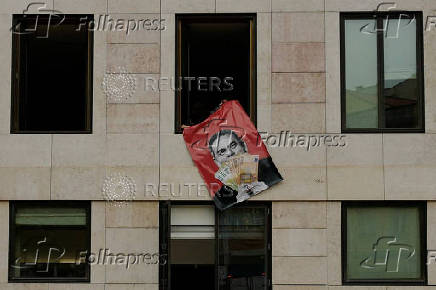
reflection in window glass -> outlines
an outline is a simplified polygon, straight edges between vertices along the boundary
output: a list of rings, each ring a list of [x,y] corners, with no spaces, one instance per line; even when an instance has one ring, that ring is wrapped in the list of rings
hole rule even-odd
[[[384,25],[385,29],[384,38],[384,97],[386,128],[416,128],[418,125],[417,115],[418,85],[417,81],[416,42],[416,20],[403,15],[400,19],[384,19]]]
[[[378,128],[378,122],[377,65],[377,36],[374,30],[376,23],[375,19],[364,19],[360,20],[345,20],[345,42],[346,102],[346,124],[347,128]]]
[[[405,279],[418,281],[423,279],[423,269],[422,264],[421,253],[426,250],[421,248],[421,238],[420,207],[411,205],[402,207],[392,206],[385,207],[355,206],[347,207],[346,234],[346,279],[351,281],[354,280],[394,280]]]
[[[219,226],[219,267],[218,271],[219,279],[219,289],[233,290],[246,289],[258,290],[259,289],[266,289],[267,285],[266,280],[266,275],[265,260],[267,256],[266,249],[265,222],[266,208],[245,207],[243,208],[232,208],[225,211],[220,215]]]
[[[90,210],[85,207],[65,207],[33,206],[16,204],[14,208],[13,225],[11,229],[12,245],[12,253],[10,263],[10,278],[14,280],[25,280],[29,279],[38,280],[44,279],[54,280],[71,279],[85,281],[89,280],[89,264],[84,261],[80,260],[81,252],[89,252],[89,238],[88,211]]]

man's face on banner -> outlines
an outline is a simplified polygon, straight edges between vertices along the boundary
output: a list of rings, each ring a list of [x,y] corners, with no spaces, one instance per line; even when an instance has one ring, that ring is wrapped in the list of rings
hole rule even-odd
[[[223,130],[216,134],[211,138],[209,143],[211,152],[217,165],[220,166],[222,162],[226,161],[231,157],[236,155],[241,154],[246,152],[246,146],[243,140],[238,137],[233,131],[229,130]]]

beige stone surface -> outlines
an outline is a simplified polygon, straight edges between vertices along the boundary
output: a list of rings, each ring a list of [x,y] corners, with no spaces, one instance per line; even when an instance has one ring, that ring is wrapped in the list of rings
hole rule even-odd
[[[325,167],[279,167],[279,171],[284,180],[278,184],[274,185],[272,188],[268,189],[268,193],[272,194],[273,200],[279,200],[283,201],[294,200],[327,200],[326,175],[326,171]]]
[[[54,0],[54,9],[61,11],[63,13],[73,13],[77,14],[81,13],[86,14],[103,13],[107,13],[107,1],[103,0],[95,0],[91,1],[85,0],[77,0],[73,1],[65,0]]]
[[[58,200],[103,200],[102,187],[105,176],[105,167],[52,167],[51,186],[51,199]]]
[[[359,199],[363,200],[380,199],[384,199],[383,163],[382,150],[382,136],[377,134],[350,134],[346,136],[346,145],[342,147],[327,147],[327,170],[328,192],[328,198],[333,200],[350,199]]]
[[[325,8],[326,11],[372,11],[376,10],[381,11],[388,11],[401,10],[418,11],[423,9],[425,0],[416,0],[412,1],[406,0],[402,0],[394,1],[395,5],[390,2],[386,2],[375,0],[370,0],[355,2],[356,1],[340,0],[327,0]],[[384,3],[386,3],[380,6],[377,5]]]
[[[162,167],[189,167],[194,166],[191,156],[187,148],[182,134],[160,134],[160,163]]]
[[[6,284],[0,284],[0,290],[49,290],[49,287],[47,283],[12,283]]]
[[[326,133],[341,133],[341,125],[340,80],[340,46],[339,23],[339,13],[335,12],[327,12],[325,15],[326,22],[325,31],[326,38],[325,36],[326,74],[325,84],[326,88],[325,94],[326,100]]]
[[[272,229],[272,257],[295,256],[301,257],[302,256],[327,256],[327,231],[324,229]]]
[[[8,253],[9,237],[9,202],[0,202],[0,231],[3,233],[0,238],[0,251],[3,253]],[[0,260],[0,283],[7,283],[8,279],[8,255],[2,254]]]
[[[39,3],[37,4],[31,4],[36,2],[32,0],[3,0],[0,9],[0,13],[13,14],[22,14],[24,9],[28,13],[36,13],[39,11],[42,13],[50,13],[42,10],[48,10],[53,9],[53,0],[46,0],[38,1]],[[39,10],[37,9],[42,8]]]
[[[324,72],[325,70],[324,43],[284,43],[272,42],[272,72]]]
[[[342,230],[341,225],[341,202],[327,202],[327,235],[328,245],[327,249],[328,253],[328,271],[327,269],[328,283],[330,285],[341,285],[342,281],[341,260],[341,234]]]
[[[105,248],[105,206],[106,202],[104,201],[91,202],[91,253],[98,253],[100,250]],[[104,265],[91,265],[91,283],[105,283],[105,269]]]
[[[115,12],[116,13],[160,13],[160,0],[108,0],[108,12],[111,13]]]
[[[291,0],[293,1],[285,0],[272,0],[272,11],[275,12],[297,12],[320,11],[324,11],[324,1],[322,0]]]
[[[93,69],[93,114],[92,133],[95,135],[106,135],[106,96],[102,88],[102,84],[104,79],[106,68],[106,62],[107,54],[105,32],[98,31],[94,33],[94,38]]]
[[[211,200],[211,198],[208,190],[196,167],[193,166],[189,167],[160,167],[160,185],[154,187],[149,187],[146,191],[146,196],[151,196],[157,192],[160,199],[163,200]]]
[[[230,13],[241,12],[245,13],[250,12],[271,12],[271,1],[259,0],[242,0],[238,1],[226,0],[216,0],[216,12],[221,13],[225,12]]]
[[[3,40],[0,44],[0,63],[4,64],[0,68],[0,86],[2,89],[0,92],[0,134],[9,134],[10,130],[11,99],[11,63],[12,35],[9,29],[11,28],[12,20],[12,16],[9,14],[0,14],[0,38]],[[4,5],[11,5],[10,0],[2,3],[0,10],[0,12]]]
[[[175,14],[162,14],[161,17],[166,20],[166,29],[161,31],[161,55],[160,60],[161,72],[161,76],[175,79],[175,40]],[[174,133],[175,113],[174,91],[169,90],[160,91],[160,117],[159,128],[161,133]]]
[[[19,135],[0,135],[0,167],[43,167],[50,166],[51,162],[51,135],[43,134],[38,135],[34,134],[25,134]]]
[[[152,167],[159,166],[159,145],[158,134],[108,134],[107,139],[107,151],[106,164],[111,167],[118,166],[135,166]]]
[[[327,257],[273,257],[272,262],[272,283],[275,284],[326,284],[327,280]]]
[[[272,202],[272,228],[275,229],[283,228],[300,229],[321,229],[326,228],[327,223],[326,220],[326,202],[317,202],[312,201],[308,202]]]
[[[46,200],[50,199],[50,167],[0,167],[0,200]]]
[[[256,94],[258,109],[259,111],[259,106],[270,105],[271,103],[271,34],[272,36],[271,27],[271,13],[257,13],[256,20],[257,41],[256,45],[256,49],[257,55],[256,61],[257,81],[256,79],[257,87]],[[260,117],[258,113],[258,119]]]
[[[104,136],[67,134],[59,134],[53,135],[52,152],[52,163],[54,167],[84,167],[101,166],[105,164],[106,143],[106,139]]]
[[[159,244],[158,229],[134,228],[106,228],[106,246],[110,251],[112,253],[116,254],[121,253],[127,255],[131,253],[134,254],[154,254],[159,252]],[[158,283],[158,265],[154,264],[145,264],[143,260],[139,263],[131,266],[127,269],[125,265],[110,264],[106,265],[106,283]]]
[[[113,19],[116,24],[116,20],[121,20],[125,23],[129,23],[129,31],[124,30],[120,31],[113,29],[106,32],[106,36],[107,43],[160,43],[160,29],[164,28],[166,24],[164,19],[160,17],[160,13],[134,14],[128,14],[110,13],[107,19]],[[126,10],[121,10],[122,11],[127,11],[133,8],[128,6],[128,2],[131,1],[139,2],[138,0],[129,0],[123,2],[123,7],[126,7]],[[121,6],[121,0],[116,4]],[[139,13],[136,11],[130,11],[133,13]],[[112,10],[116,12],[121,12],[118,10]],[[146,3],[146,1],[141,1],[141,3]],[[155,8],[159,9],[159,5]],[[141,9],[138,6],[137,9]]]
[[[159,104],[108,104],[107,113],[107,133],[157,133],[159,126]]]
[[[436,155],[436,135],[432,134],[383,134],[384,153],[385,175],[386,199],[425,199],[432,200],[436,199],[434,178]]]
[[[125,228],[132,227],[139,228],[137,227],[146,228],[158,228],[159,208],[159,202],[148,202],[134,201],[126,204],[122,206],[114,206],[109,203],[106,204],[106,228]]]
[[[188,0],[184,1],[174,0],[161,0],[161,14],[174,13],[214,13],[216,8],[216,4],[214,0]]]
[[[295,103],[325,102],[325,73],[272,73],[272,103]]]
[[[324,13],[297,13],[272,13],[272,42],[324,42]]]
[[[159,44],[107,44],[107,72],[120,72],[119,67],[123,67],[130,73],[160,73],[160,48]]]
[[[289,130],[293,133],[321,133],[325,132],[325,104],[321,103],[300,103],[296,104],[272,104],[272,132],[277,133],[284,131]]]

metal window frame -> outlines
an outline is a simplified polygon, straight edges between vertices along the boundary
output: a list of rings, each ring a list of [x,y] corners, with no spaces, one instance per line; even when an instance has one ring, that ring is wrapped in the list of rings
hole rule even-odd
[[[176,14],[175,28],[176,34],[175,39],[176,43],[175,56],[175,74],[176,80],[179,80],[182,75],[182,23],[185,21],[205,21],[210,22],[232,20],[236,19],[239,20],[248,20],[250,25],[250,72],[249,70],[250,78],[250,113],[249,113],[251,121],[255,124],[257,123],[257,41],[257,19],[256,14],[250,13],[226,13],[208,14],[199,13],[195,14]],[[180,90],[175,90],[175,113],[174,132],[178,134],[182,133],[182,108],[181,104],[182,96]]]
[[[10,267],[14,257],[15,249],[16,230],[15,219],[16,208],[19,207],[29,206],[36,207],[45,207],[49,208],[56,207],[67,207],[76,208],[78,207],[85,208],[87,217],[86,218],[86,226],[80,228],[86,228],[87,234],[87,243],[88,251],[91,251],[91,201],[9,201],[9,239],[8,272],[8,282],[11,283],[81,283],[90,283],[90,264],[87,262],[86,269],[86,273],[85,277],[75,278],[67,277],[69,278],[56,277],[46,278],[48,277],[40,278],[36,277],[28,278],[19,278],[13,277]],[[73,229],[79,228],[76,226],[61,226],[66,229],[70,228]],[[46,228],[45,226],[41,226],[41,228]]]
[[[26,130],[20,129],[20,121],[19,114],[20,108],[19,104],[20,100],[20,79],[16,76],[20,75],[21,53],[21,39],[20,34],[12,33],[12,52],[11,75],[11,105],[10,128],[10,133],[13,134],[92,134],[93,104],[93,60],[94,38],[93,30],[87,29],[88,39],[87,69],[86,76],[86,99],[85,128],[81,130]],[[47,14],[14,14],[12,18],[12,27],[14,27],[21,21],[27,21],[32,20],[36,21],[36,17],[47,18]],[[94,14],[89,14],[85,15],[79,14],[65,14],[64,24],[87,16],[88,22],[94,19]]]
[[[170,251],[171,215],[171,205],[213,205],[213,202],[203,201],[161,201],[159,204],[159,242],[160,254],[166,257],[166,263],[159,266],[159,290],[171,290],[171,272],[170,263],[171,255]],[[272,290],[272,208],[272,202],[256,201],[250,201],[242,204],[238,204],[233,207],[261,207],[266,209],[265,214],[265,233],[266,257],[265,262],[267,263],[266,267],[267,273],[266,277],[268,282],[267,289]],[[218,272],[219,260],[219,242],[218,235],[220,210],[215,207],[215,284],[213,289],[218,290],[219,288]]]
[[[424,57],[423,34],[423,15],[422,11],[394,11],[390,12],[344,12],[340,13],[340,67],[341,97],[341,133],[425,133],[425,127],[424,89]],[[417,108],[418,128],[385,128],[384,105],[383,99],[384,81],[384,66],[383,21],[386,17],[395,18],[399,17],[401,14],[405,15],[414,16],[417,22],[416,37],[416,56],[417,70],[416,75],[418,87],[417,104]],[[345,61],[345,20],[360,19],[367,19],[375,17],[377,25],[377,68],[378,102],[378,124],[377,128],[346,128],[346,84]]]
[[[342,285],[361,285],[365,286],[384,285],[401,286],[399,285],[412,286],[414,285],[419,286],[427,285],[427,215],[427,203],[424,201],[346,201],[341,203],[341,217],[342,221],[341,226],[341,241],[342,247],[341,251]],[[421,250],[421,277],[418,279],[347,279],[347,210],[353,207],[365,207],[369,208],[378,207],[415,207],[419,209],[420,234]]]

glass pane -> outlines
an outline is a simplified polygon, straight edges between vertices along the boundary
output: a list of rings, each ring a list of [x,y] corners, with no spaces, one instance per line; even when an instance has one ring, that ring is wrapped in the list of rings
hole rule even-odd
[[[218,271],[219,279],[219,289],[234,290],[254,290],[267,288],[266,277],[266,256],[265,217],[265,208],[245,208],[234,208],[228,209],[220,214],[219,223],[219,267]]]
[[[419,207],[349,207],[347,211],[347,279],[417,279],[421,278],[421,252],[420,235]]]
[[[362,20],[345,20],[345,55],[346,111],[346,128],[378,128],[378,103],[377,62],[377,49],[376,22],[374,19],[366,19]]]
[[[69,226],[86,225],[86,208],[32,208],[28,207],[28,208],[22,207],[24,208],[16,208],[16,214],[15,221],[16,225],[67,225]]]
[[[85,229],[40,229],[36,229],[25,227],[17,227],[15,238],[15,250],[12,257],[10,270],[14,278],[75,278],[86,277],[87,263],[83,260],[79,263],[82,251],[89,251],[88,246],[88,231]]]
[[[401,18],[384,20],[385,33],[384,34],[384,96],[386,128],[414,128],[418,127],[418,108],[417,104],[418,96],[417,68],[416,55],[416,20],[404,16]]]
[[[176,290],[181,290],[190,289],[194,290],[213,289],[215,278],[215,211],[213,206],[208,206],[204,205],[198,206],[192,205],[186,206],[171,206],[171,233],[170,248],[171,258],[170,262],[171,276],[171,289]],[[195,284],[192,280],[195,279]]]

